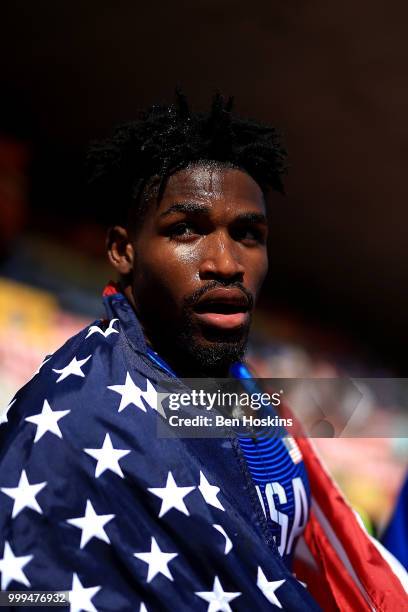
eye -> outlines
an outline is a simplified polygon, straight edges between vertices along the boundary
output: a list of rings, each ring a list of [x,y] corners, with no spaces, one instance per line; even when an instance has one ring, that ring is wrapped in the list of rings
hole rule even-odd
[[[194,228],[192,224],[185,222],[180,222],[170,227],[168,231],[168,235],[172,238],[183,238],[183,237],[187,238],[194,235],[198,233],[196,229]]]
[[[241,227],[236,229],[234,237],[237,240],[249,245],[259,244],[265,244],[265,239],[264,232],[260,229],[254,226],[246,227]]]

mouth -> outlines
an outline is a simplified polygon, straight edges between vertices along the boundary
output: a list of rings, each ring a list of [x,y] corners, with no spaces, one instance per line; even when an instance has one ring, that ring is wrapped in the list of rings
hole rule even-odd
[[[243,327],[248,323],[250,315],[250,304],[248,298],[240,289],[216,289],[208,291],[198,302],[194,308],[195,317],[205,326],[226,330],[231,330]]]

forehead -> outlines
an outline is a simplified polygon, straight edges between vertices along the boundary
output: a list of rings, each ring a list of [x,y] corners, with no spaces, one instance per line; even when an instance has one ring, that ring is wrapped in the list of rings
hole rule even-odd
[[[224,204],[241,204],[259,211],[264,211],[265,205],[262,191],[259,186],[246,172],[233,168],[225,168],[208,165],[195,165],[179,171],[169,177],[158,209],[162,211],[176,201],[195,201],[207,204],[215,203]]]

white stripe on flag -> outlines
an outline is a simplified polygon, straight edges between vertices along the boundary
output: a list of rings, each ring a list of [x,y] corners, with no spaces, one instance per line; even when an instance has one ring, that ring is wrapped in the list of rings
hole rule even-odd
[[[334,531],[331,525],[318,504],[314,497],[312,497],[311,506],[313,508],[316,515],[329,540],[344,566],[360,591],[369,606],[373,610],[375,610],[369,596],[357,575],[347,554],[343,546]],[[368,534],[364,534],[366,538]]]

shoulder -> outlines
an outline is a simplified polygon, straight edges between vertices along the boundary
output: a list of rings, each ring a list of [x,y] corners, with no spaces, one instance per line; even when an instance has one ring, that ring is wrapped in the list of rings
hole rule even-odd
[[[74,447],[86,445],[90,430],[95,431],[104,422],[104,429],[132,430],[137,437],[143,435],[151,428],[152,414],[156,408],[157,394],[154,386],[150,380],[131,367],[125,358],[123,345],[126,340],[121,332],[119,319],[109,321],[96,321],[71,338],[51,356],[47,356],[29,382],[17,392],[10,404],[5,423],[0,428],[0,436],[3,449],[15,441],[22,430],[30,429],[33,437],[38,436],[39,422],[45,428],[55,421],[55,430],[66,436]],[[148,418],[138,419],[142,413]]]
[[[106,352],[107,338],[111,335],[106,333],[106,328],[109,322],[111,334],[113,330],[112,321],[97,320],[86,327],[70,338],[58,349],[53,354],[48,354],[24,386],[19,389],[12,400],[13,404],[19,403],[22,399],[33,398],[43,392],[45,387],[50,392],[54,387],[56,392],[61,391],[65,385],[61,387],[58,383],[64,380],[69,380],[70,384],[76,378],[85,378],[84,372],[90,367],[84,369],[85,364],[104,347]],[[115,330],[115,335],[119,336],[119,331]],[[101,337],[105,342],[97,342]],[[112,339],[108,344],[112,345]]]

